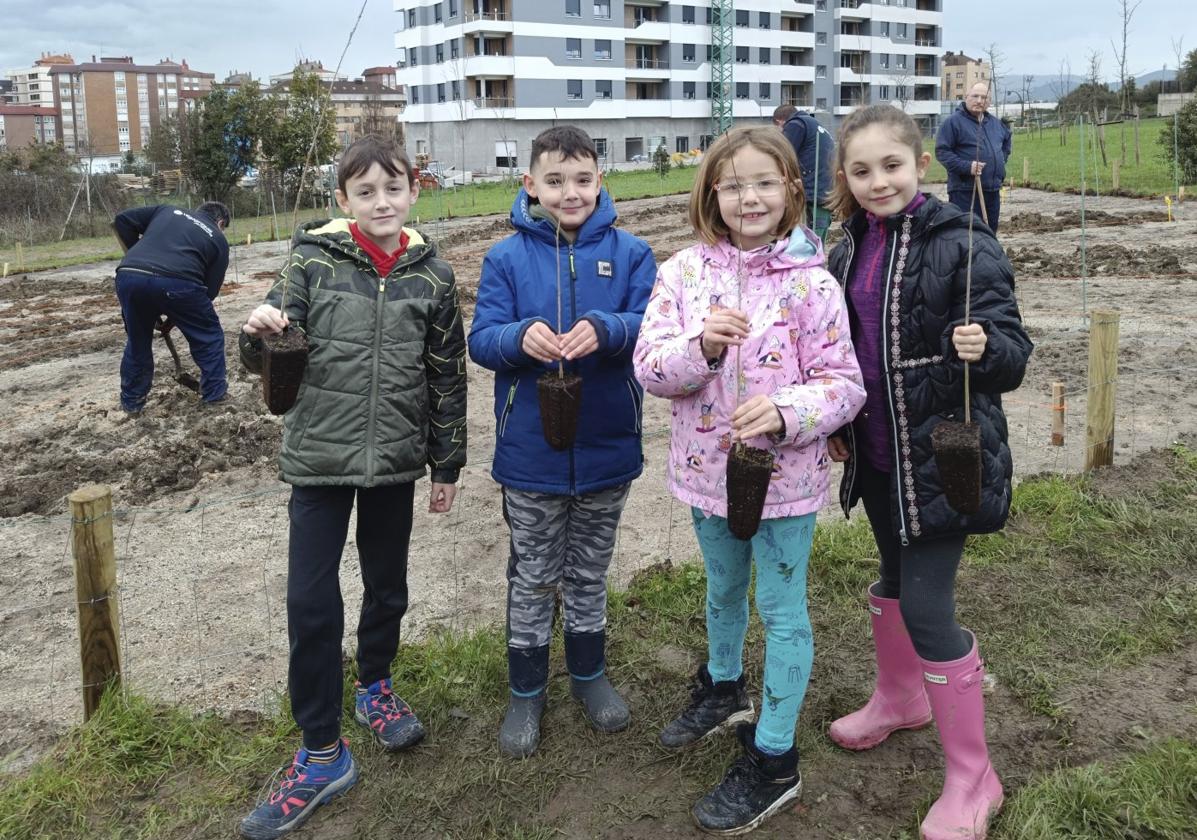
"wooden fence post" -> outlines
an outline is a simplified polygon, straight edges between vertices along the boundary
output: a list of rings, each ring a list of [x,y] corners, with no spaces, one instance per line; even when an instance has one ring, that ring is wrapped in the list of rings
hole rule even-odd
[[[1024,156],[1023,159],[1023,179],[1024,187],[1029,186],[1029,180],[1030,162],[1028,157]]]
[[[84,720],[90,719],[98,708],[104,691],[110,685],[119,685],[121,677],[119,638],[119,618],[116,588],[116,569],[113,534],[111,489],[104,485],[87,485],[68,495],[72,516],[71,536],[76,578],[84,712]]]
[[[1086,434],[1085,471],[1101,466],[1110,466],[1113,461],[1118,340],[1119,336],[1119,312],[1106,310],[1094,310],[1091,319]]]
[[[1115,191],[1119,190],[1120,186],[1120,175],[1121,161],[1117,159],[1112,161],[1112,190]]]
[[[1051,445],[1057,447],[1064,446],[1065,416],[1065,405],[1064,384],[1056,381],[1052,386],[1052,424]]]

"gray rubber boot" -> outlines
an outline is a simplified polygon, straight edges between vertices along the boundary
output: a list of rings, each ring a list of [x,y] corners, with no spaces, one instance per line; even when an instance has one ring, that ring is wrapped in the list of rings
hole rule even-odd
[[[509,680],[511,692],[508,708],[500,729],[499,738],[500,752],[505,756],[521,759],[532,755],[538,747],[540,736],[540,723],[547,697],[546,691],[548,670],[549,650],[548,645],[531,649],[508,647]]]
[[[509,705],[500,730],[499,738],[500,752],[509,758],[522,759],[531,756],[538,747],[540,738],[540,722],[546,702],[546,692],[542,691],[531,697],[522,697],[514,694],[510,696]]]
[[[630,712],[627,705],[612,685],[605,674],[586,680],[571,677],[571,695],[581,702],[587,719],[598,732],[613,733],[627,728],[630,723]]]

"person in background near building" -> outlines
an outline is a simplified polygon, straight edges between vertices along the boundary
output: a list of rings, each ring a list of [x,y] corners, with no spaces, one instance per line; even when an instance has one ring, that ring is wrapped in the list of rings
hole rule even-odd
[[[972,87],[964,100],[942,125],[937,135],[936,158],[948,172],[948,193],[950,202],[966,212],[971,210],[983,219],[980,203],[983,199],[989,226],[996,235],[998,230],[1000,207],[1000,190],[1005,177],[1005,166],[1011,152],[1011,131],[1005,123],[987,112],[989,101],[988,83],[980,82]],[[975,179],[980,175],[982,195],[974,203],[973,196]]]
[[[223,232],[230,222],[230,211],[222,202],[206,202],[193,212],[167,205],[140,207],[120,212],[113,221],[114,232],[126,253],[116,271],[116,291],[128,337],[121,364],[121,408],[134,416],[142,411],[152,383],[154,367],[152,345],[154,331],[163,316],[180,329],[201,372],[200,396],[205,403],[219,402],[227,396],[224,332],[212,302],[221,289],[229,259],[229,246]]]
[[[778,107],[773,114],[773,124],[780,128],[793,147],[798,158],[806,203],[806,216],[809,227],[823,240],[832,220],[832,215],[825,207],[825,199],[829,195],[832,184],[831,160],[835,149],[834,138],[811,114],[799,111],[795,106],[787,104]]]

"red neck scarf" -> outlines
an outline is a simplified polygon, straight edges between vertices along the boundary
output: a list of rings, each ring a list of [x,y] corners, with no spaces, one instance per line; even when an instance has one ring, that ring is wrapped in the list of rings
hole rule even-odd
[[[354,240],[370,259],[374,265],[380,277],[384,278],[388,275],[400,258],[406,252],[409,242],[409,238],[406,231],[401,231],[399,248],[393,252],[387,253],[376,243],[360,231],[356,222],[351,222],[350,231]]]

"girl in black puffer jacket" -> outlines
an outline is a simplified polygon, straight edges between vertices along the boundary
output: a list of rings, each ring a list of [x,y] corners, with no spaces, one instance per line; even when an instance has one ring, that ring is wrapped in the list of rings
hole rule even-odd
[[[833,722],[829,735],[839,746],[859,750],[877,746],[895,730],[937,724],[945,752],[944,790],[922,824],[923,839],[985,837],[990,817],[1001,805],[1004,793],[986,752],[981,684],[983,671],[975,636],[955,622],[954,582],[967,534],[996,531],[1004,525],[1010,507],[1012,464],[1000,395],[1020,386],[1032,345],[1022,326],[1014,292],[1012,267],[991,232],[971,216],[918,190],[931,156],[923,151],[919,129],[908,115],[886,104],[854,111],[841,125],[831,206],[844,223],[845,239],[830,253],[829,268],[845,287],[850,310],[852,335],[867,390],[867,404],[854,423],[828,443],[832,459],[846,462],[840,498],[846,513],[859,498],[869,518],[881,557],[880,581],[868,588],[879,676],[872,697],[863,708]],[[931,447],[931,432],[943,421],[964,419],[964,362],[970,363],[971,421],[981,427],[983,488],[981,508],[970,516],[956,511],[946,499]],[[970,324],[964,325],[967,269],[972,249]]]

